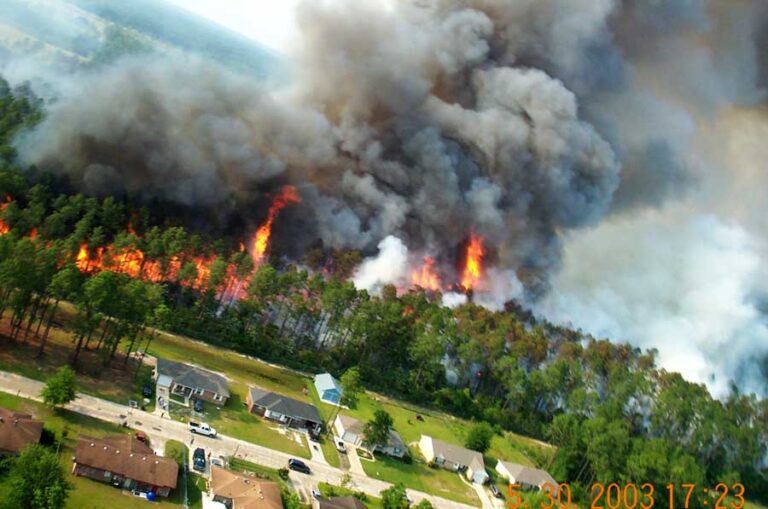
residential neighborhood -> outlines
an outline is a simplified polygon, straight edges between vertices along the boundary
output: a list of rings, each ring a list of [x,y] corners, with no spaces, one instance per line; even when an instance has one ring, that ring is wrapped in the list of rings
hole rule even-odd
[[[481,453],[474,451],[439,440],[427,435],[422,435],[419,444],[419,449],[428,463],[433,463],[441,468],[463,473],[466,477],[474,483],[483,484],[490,478],[486,471],[483,456]]]
[[[397,458],[403,458],[408,452],[407,447],[403,441],[402,437],[393,429],[389,430],[388,438],[386,444],[370,444],[366,442],[364,431],[364,423],[355,418],[340,414],[334,420],[334,428],[338,436],[343,441],[354,447],[359,447],[367,450],[372,453],[379,453]]]

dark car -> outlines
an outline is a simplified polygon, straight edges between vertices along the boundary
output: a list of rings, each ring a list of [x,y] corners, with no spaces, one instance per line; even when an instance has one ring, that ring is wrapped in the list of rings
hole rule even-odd
[[[311,470],[310,470],[309,466],[302,461],[297,459],[289,459],[288,464],[288,468],[292,470],[300,472],[306,474],[311,474]]]
[[[205,452],[203,448],[196,448],[193,454],[193,469],[200,471],[204,471],[206,467],[206,461]]]
[[[198,399],[195,399],[193,404],[194,410],[195,411],[199,413],[203,413],[204,409],[202,401]]]
[[[502,499],[505,497],[495,484],[490,484],[489,488],[491,492],[496,498]]]

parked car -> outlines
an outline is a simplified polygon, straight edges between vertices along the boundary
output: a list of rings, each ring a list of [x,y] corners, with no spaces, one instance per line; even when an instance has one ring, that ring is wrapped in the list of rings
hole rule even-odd
[[[311,470],[307,464],[300,460],[291,458],[288,462],[288,468],[292,470],[300,472],[306,474],[311,474]]]
[[[205,471],[206,465],[206,461],[205,452],[203,448],[196,448],[193,454],[193,469],[200,471]]]
[[[322,498],[322,496],[320,492],[313,488],[311,491],[312,497],[317,500],[321,500]]]
[[[148,438],[146,434],[140,431],[139,431],[135,433],[135,438],[140,441],[146,444],[147,442],[148,444]]]
[[[489,488],[494,497],[501,499],[504,499],[504,495],[502,493],[495,484],[490,484]]]
[[[188,426],[190,432],[199,434],[211,437],[216,437],[217,431],[205,423],[200,423],[192,421],[189,421]]]
[[[202,401],[198,399],[194,399],[193,402],[193,407],[195,412],[202,413],[204,412],[204,409]]]
[[[212,466],[216,466],[221,468],[225,468],[225,463],[223,459],[219,457],[217,458],[211,458],[210,462]]]
[[[337,450],[342,453],[346,453],[347,451],[344,441],[340,440],[341,439],[336,439],[335,444]]]

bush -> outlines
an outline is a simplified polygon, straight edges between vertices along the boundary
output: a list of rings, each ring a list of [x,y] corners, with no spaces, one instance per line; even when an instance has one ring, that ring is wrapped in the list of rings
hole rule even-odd
[[[55,432],[45,427],[43,427],[39,444],[46,446],[51,446],[56,443],[57,439]]]
[[[286,468],[282,468],[278,469],[278,476],[283,480],[288,480],[289,476],[289,470]]]

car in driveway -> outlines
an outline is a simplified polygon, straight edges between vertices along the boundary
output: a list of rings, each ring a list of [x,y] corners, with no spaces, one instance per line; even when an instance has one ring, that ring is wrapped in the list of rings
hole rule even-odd
[[[346,453],[347,451],[344,441],[341,440],[336,438],[335,443],[336,450],[342,453]]]
[[[493,496],[500,499],[504,499],[504,496],[497,486],[494,484],[490,484],[489,488]]]
[[[298,459],[292,458],[288,460],[288,468],[292,470],[306,474],[311,474],[310,467],[305,463]]]
[[[210,462],[211,466],[216,466],[221,468],[225,468],[225,462],[223,458],[219,457],[215,457],[215,458],[210,459]]]
[[[203,448],[196,448],[193,454],[193,468],[198,471],[204,472],[206,467],[206,461],[205,452]]]

